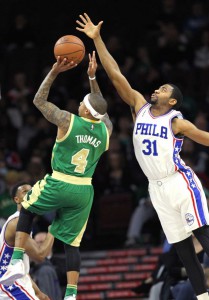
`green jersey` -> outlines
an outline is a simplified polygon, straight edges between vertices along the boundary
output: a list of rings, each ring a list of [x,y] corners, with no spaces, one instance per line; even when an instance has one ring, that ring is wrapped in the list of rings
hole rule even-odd
[[[53,171],[54,171],[68,175],[79,177],[86,177],[90,178],[92,177],[99,159],[102,154],[108,149],[109,145],[109,136],[106,125],[101,121],[95,121],[80,117],[72,114],[69,128],[66,134],[62,139],[56,140],[52,153],[52,158],[51,163]]]

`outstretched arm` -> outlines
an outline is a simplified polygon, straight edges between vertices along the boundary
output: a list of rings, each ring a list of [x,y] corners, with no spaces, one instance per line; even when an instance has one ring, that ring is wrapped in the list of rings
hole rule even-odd
[[[172,123],[172,128],[175,135],[177,134],[181,134],[200,144],[207,146],[209,146],[209,133],[205,131],[198,129],[194,124],[187,120],[175,118]]]
[[[89,77],[90,87],[92,93],[99,93],[102,95],[101,91],[97,82],[96,77],[97,63],[96,58],[95,51],[93,51],[93,55],[89,54],[89,64],[88,68],[87,73]],[[105,123],[105,124],[108,130],[110,136],[111,136],[113,128],[113,126],[111,120],[110,120],[108,115],[107,112],[101,120]]]
[[[136,112],[147,102],[142,95],[138,92],[136,90],[132,89],[130,85],[126,79],[122,74],[117,63],[108,51],[100,35],[100,31],[103,21],[99,21],[98,25],[94,25],[88,15],[85,13],[79,16],[81,20],[77,20],[76,22],[80,27],[75,28],[80,31],[85,33],[88,37],[92,38],[96,47],[100,60],[108,76],[112,82],[121,98],[128,104],[131,106],[133,106]]]
[[[38,90],[34,98],[33,102],[35,105],[41,112],[46,119],[57,126],[57,127],[65,133],[68,129],[70,121],[71,114],[68,112],[61,110],[55,105],[52,103],[47,101],[47,100],[51,86],[57,76],[60,72],[63,72],[68,70],[71,69],[77,65],[73,62],[67,63],[67,59],[61,60],[59,56],[56,63],[55,63],[50,71],[43,81]]]

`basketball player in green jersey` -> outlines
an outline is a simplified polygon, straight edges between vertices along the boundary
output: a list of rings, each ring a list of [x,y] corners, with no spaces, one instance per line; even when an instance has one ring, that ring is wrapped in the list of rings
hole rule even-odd
[[[51,161],[52,169],[52,174],[47,174],[42,180],[38,181],[26,195],[23,202],[16,233],[15,247],[11,262],[6,273],[1,278],[1,284],[10,285],[17,279],[22,277],[25,273],[25,268],[22,260],[26,242],[32,227],[32,221],[35,214],[43,214],[52,210],[57,210],[56,216],[51,226],[50,232],[58,239],[64,243],[66,258],[67,280],[67,286],[64,300],[75,300],[77,292],[77,283],[79,278],[80,264],[80,259],[79,246],[86,227],[92,204],[94,192],[91,182],[96,166],[102,154],[108,149],[110,136],[112,131],[112,124],[107,114],[107,104],[101,93],[95,77],[97,65],[94,51],[89,57],[88,73],[90,82],[91,93],[85,96],[78,109],[78,116],[66,111],[62,110],[47,100],[50,88],[53,82],[59,73],[66,71],[76,66],[73,62],[67,63],[65,58],[62,62],[59,56],[57,61],[42,83],[33,101],[36,106],[41,112],[47,120],[56,125],[58,129],[55,144],[53,148]]]

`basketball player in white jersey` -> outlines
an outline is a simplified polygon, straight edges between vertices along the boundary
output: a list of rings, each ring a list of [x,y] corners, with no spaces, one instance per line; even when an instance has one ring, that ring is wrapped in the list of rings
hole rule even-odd
[[[83,15],[79,15],[80,19],[76,21],[79,26],[76,29],[84,33],[94,41],[100,60],[108,76],[122,99],[133,108],[136,115],[135,125],[133,133],[133,142],[136,157],[140,166],[149,180],[149,191],[151,199],[156,210],[169,243],[173,243],[187,271],[188,276],[199,300],[204,300],[209,299],[206,287],[204,275],[202,268],[196,256],[191,236],[193,232],[207,254],[209,255],[209,217],[206,199],[201,183],[191,168],[185,165],[179,154],[183,143],[184,135],[202,145],[209,146],[209,133],[200,130],[190,122],[183,119],[181,112],[177,110],[180,106],[183,98],[180,90],[174,84],[165,84],[156,89],[152,95],[150,104],[146,101],[142,94],[132,88],[126,79],[122,74],[117,63],[108,51],[101,37],[100,32],[103,21],[101,21],[95,26],[86,13]]]
[[[50,253],[54,241],[54,237],[49,233],[48,233],[46,238],[42,245],[39,245],[31,238],[28,239],[26,253],[28,254],[24,254],[24,263],[27,268],[27,274],[22,278],[17,280],[12,284],[8,285],[8,286],[0,284],[0,299],[5,300],[13,299],[16,300],[49,300],[49,297],[42,292],[29,276],[29,259],[28,255],[32,258],[41,261]],[[16,212],[8,218],[2,229],[0,236],[0,277],[5,273],[10,262],[12,255],[14,247],[15,240],[16,228],[18,220],[22,201],[25,195],[31,188],[30,184],[20,183],[13,187],[12,192],[12,196],[13,200],[17,203],[17,212]]]

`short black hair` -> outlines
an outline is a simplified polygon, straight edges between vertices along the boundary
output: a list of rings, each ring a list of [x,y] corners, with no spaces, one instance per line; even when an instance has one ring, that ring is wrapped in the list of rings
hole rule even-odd
[[[21,182],[17,183],[12,187],[10,191],[10,195],[12,198],[13,200],[15,196],[16,198],[18,188],[21,186],[30,184],[28,183],[24,182]]]
[[[173,89],[172,93],[170,97],[170,98],[174,98],[177,102],[173,107],[175,109],[179,109],[182,104],[183,100],[183,95],[181,91],[176,85],[169,83],[167,84],[170,85]]]

